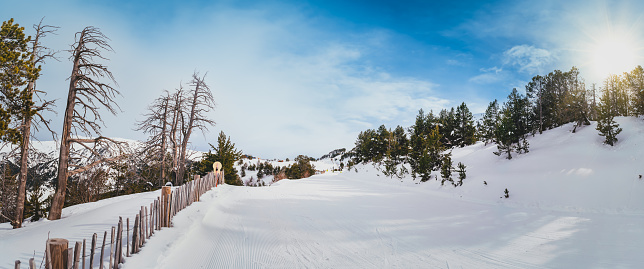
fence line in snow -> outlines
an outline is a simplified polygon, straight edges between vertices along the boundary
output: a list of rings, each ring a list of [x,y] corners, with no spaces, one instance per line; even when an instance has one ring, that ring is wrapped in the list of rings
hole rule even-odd
[[[98,265],[98,269],[118,269],[118,265],[124,262],[125,258],[139,252],[146,242],[155,232],[165,227],[172,227],[172,218],[179,212],[198,200],[202,194],[224,182],[224,172],[219,161],[213,164],[214,171],[203,177],[196,175],[193,180],[173,189],[169,186],[164,186],[160,196],[148,206],[142,206],[133,221],[132,233],[130,237],[130,218],[125,218],[125,230],[122,216],[119,217],[117,226],[112,226],[111,231],[110,241],[106,241],[108,232],[104,230]],[[88,269],[95,269],[96,244],[98,235],[94,233],[91,239],[91,245],[89,251],[89,256],[86,256],[86,240],[75,243],[73,248],[69,248],[69,241],[61,238],[54,238],[46,240],[45,257],[45,268],[54,269],[86,269],[86,258],[89,257]],[[33,257],[28,262],[28,268],[33,269],[37,268]],[[103,259],[105,254],[109,255],[109,267],[104,267]],[[15,269],[20,269],[21,261],[15,260]],[[125,246],[123,240],[123,232],[125,232]],[[110,253],[105,253],[107,246]],[[123,251],[124,245],[126,248],[124,255]]]

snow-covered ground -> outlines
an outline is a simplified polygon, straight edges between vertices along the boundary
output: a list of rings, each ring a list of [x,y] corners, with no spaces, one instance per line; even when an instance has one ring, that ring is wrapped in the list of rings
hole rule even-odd
[[[640,268],[644,261],[641,251],[644,244],[644,180],[638,177],[644,173],[644,120],[632,118],[617,118],[623,130],[615,147],[604,146],[592,124],[572,134],[570,124],[530,138],[530,152],[508,160],[493,154],[496,146],[480,144],[453,150],[453,163],[464,162],[467,166],[467,176],[462,187],[444,186],[434,180],[419,184],[408,177],[401,180],[384,177],[371,165],[357,166],[358,172],[327,173],[300,180],[283,180],[268,187],[237,187],[224,185],[207,192],[202,199],[177,215],[172,228],[165,228],[148,241],[140,253],[127,259],[122,268],[380,268]],[[13,268],[14,259],[26,261],[35,254],[39,262],[47,235],[79,241],[116,224],[119,215],[132,217],[141,205],[148,205],[159,193],[153,192],[120,197],[65,209],[63,220],[28,223],[24,229],[12,230],[8,224],[0,224],[0,268]],[[507,187],[511,198],[500,198]]]

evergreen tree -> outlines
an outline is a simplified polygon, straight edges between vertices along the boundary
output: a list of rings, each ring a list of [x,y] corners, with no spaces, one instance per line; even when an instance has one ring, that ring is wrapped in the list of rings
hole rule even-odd
[[[499,156],[506,154],[508,159],[512,159],[513,144],[515,143],[516,132],[516,128],[513,124],[509,109],[504,109],[500,115],[495,129],[495,140],[497,144],[497,152],[493,153]]]
[[[497,123],[495,134],[495,139],[498,151],[494,153],[497,155],[507,154],[507,160],[512,158],[511,152],[515,151],[518,153],[527,153],[529,145],[526,138],[527,134],[532,130],[530,122],[531,117],[528,99],[522,95],[515,89],[513,89],[506,102]]]
[[[616,113],[616,109],[611,106],[611,92],[605,91],[600,100],[600,103],[598,107],[598,118],[597,125],[596,129],[599,131],[599,135],[605,137],[604,143],[613,146],[618,140],[616,136],[623,130],[619,126],[614,120],[614,116]]]
[[[263,169],[259,169],[257,173],[257,179],[262,179],[264,176],[264,171]]]
[[[474,126],[473,117],[472,113],[469,110],[464,102],[456,108],[455,119],[454,133],[455,145],[461,147],[468,145],[474,144],[476,141],[475,134],[476,130]]]
[[[442,180],[441,181],[441,185],[444,185],[445,181],[449,181],[453,183],[452,174],[453,168],[453,164],[450,156],[448,154],[442,158],[441,173]]]
[[[466,165],[462,164],[464,163],[459,162],[457,166],[457,171],[459,175],[458,177],[459,179],[458,183],[455,185],[459,186],[462,186],[463,184],[463,180],[466,179]]]
[[[415,179],[418,175],[423,182],[429,180],[432,172],[437,168],[440,167],[441,161],[440,153],[443,149],[443,146],[441,142],[441,135],[439,131],[439,126],[435,124],[436,119],[431,112],[426,116],[421,108],[416,119],[416,124],[411,127],[410,132],[410,149],[408,161],[410,162],[412,177]]]
[[[242,151],[235,148],[235,144],[231,142],[230,137],[226,136],[224,132],[221,131],[218,138],[217,146],[210,145],[212,149],[208,153],[204,154],[202,161],[198,163],[196,171],[199,175],[204,175],[208,172],[212,171],[212,164],[218,160],[222,165],[222,168],[225,173],[225,182],[226,184],[242,186],[243,184],[238,175],[234,165],[242,156]]]
[[[569,90],[564,101],[564,105],[566,108],[568,120],[576,123],[572,132],[574,133],[578,127],[590,124],[589,119],[589,108],[586,96],[585,84],[579,76],[579,70],[574,66],[567,74],[568,76]]]
[[[32,97],[27,95],[23,90],[30,81],[34,81],[39,77],[40,67],[35,67],[32,58],[32,54],[29,50],[29,44],[31,41],[31,37],[25,36],[24,27],[21,27],[11,19],[2,23],[0,30],[0,92],[2,95],[0,97],[0,140],[16,144],[20,143],[21,136],[19,129],[11,127],[12,116],[19,117],[22,111],[22,104],[33,105]]]
[[[544,129],[544,110],[545,102],[544,102],[546,91],[546,78],[538,75],[533,77],[531,82],[526,85],[526,93],[528,98],[532,99],[535,104],[534,109],[535,107],[536,123],[536,128],[539,132],[541,134]]]
[[[439,114],[438,122],[439,130],[441,137],[440,143],[447,148],[451,148],[457,145],[456,140],[455,130],[457,123],[456,113],[453,107],[448,111],[444,108]]]
[[[425,150],[426,140],[426,133],[428,132],[429,126],[427,126],[427,117],[424,113],[423,109],[420,109],[418,114],[416,117],[415,123],[410,129],[410,139],[409,143],[410,147],[409,156],[409,161],[411,169],[411,175],[415,180],[420,169],[420,160],[422,155]],[[430,115],[432,114],[430,111]]]
[[[296,179],[307,178],[315,174],[315,167],[310,163],[311,159],[307,156],[303,155],[299,155],[294,159],[295,163],[288,167],[286,169],[285,173],[287,178],[292,179]]]
[[[385,168],[383,172],[386,176],[392,177],[395,176],[400,178],[408,172],[404,166],[398,167],[404,163],[408,150],[408,140],[404,130],[401,126],[397,126],[394,131],[389,131],[389,136],[387,139],[387,145],[386,156],[384,160],[384,164]]]
[[[629,87],[631,91],[632,99],[632,111],[635,116],[644,115],[644,68],[639,65],[630,72],[625,74],[626,79]]]
[[[479,131],[486,145],[490,142],[493,142],[495,138],[495,134],[497,126],[497,122],[499,118],[499,107],[498,102],[495,98],[495,100],[489,104],[487,108],[483,117],[480,131]]]
[[[356,141],[355,146],[352,153],[356,164],[361,163],[365,163],[371,161],[376,160],[378,146],[377,145],[378,135],[376,131],[372,129],[367,129],[366,131],[360,132]]]

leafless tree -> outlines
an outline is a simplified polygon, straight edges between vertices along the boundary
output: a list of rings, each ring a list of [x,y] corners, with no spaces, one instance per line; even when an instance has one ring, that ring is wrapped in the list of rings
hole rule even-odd
[[[169,150],[172,157],[172,170],[175,174],[175,184],[182,184],[189,152],[187,150],[190,138],[194,130],[207,131],[208,126],[212,126],[216,123],[208,117],[207,113],[213,110],[215,106],[214,98],[210,89],[204,81],[205,76],[201,77],[195,71],[189,84],[189,89],[184,89],[182,85],[172,93],[165,92],[163,96],[157,99],[148,107],[149,112],[145,115],[146,119],[138,123],[137,129],[151,135],[146,144],[151,148],[158,150],[158,155],[162,165],[161,171],[163,180],[165,176],[165,156]]]
[[[187,153],[187,149],[191,135],[195,129],[204,132],[208,130],[208,126],[212,126],[216,123],[207,117],[207,113],[214,109],[215,103],[211,90],[204,80],[206,76],[200,77],[196,71],[192,76],[192,79],[189,84],[191,88],[186,94],[185,113],[186,117],[181,117],[180,131],[182,140],[180,144],[179,159],[179,164],[177,171],[177,181],[179,184],[183,183],[183,177],[186,167]]]
[[[73,64],[73,68],[69,79],[70,83],[61,139],[58,170],[57,174],[58,182],[57,188],[53,198],[49,216],[50,220],[60,219],[64,202],[68,178],[105,162],[112,161],[123,157],[122,143],[100,135],[103,122],[98,108],[103,107],[113,114],[117,112],[118,106],[114,100],[115,96],[121,94],[109,84],[99,81],[99,79],[106,79],[116,84],[112,74],[105,65],[96,62],[96,60],[108,60],[102,56],[101,51],[114,51],[106,41],[110,40],[97,28],[89,26],[76,34],[76,40],[71,49]],[[72,144],[77,145],[77,149],[83,150],[96,158],[92,161],[84,163],[70,158],[70,151],[74,150]],[[98,138],[78,138],[78,133],[90,136],[97,133]],[[76,169],[69,170],[70,166]]]
[[[166,91],[165,90],[164,95],[154,100],[152,104],[148,106],[148,112],[143,116],[147,117],[142,121],[137,123],[137,128],[134,130],[142,131],[150,136],[144,145],[142,152],[156,160],[159,164],[160,170],[159,186],[163,186],[163,182],[166,178],[166,162],[168,138],[171,124],[168,120],[171,118],[170,113],[172,109],[171,104],[173,95]]]
[[[52,111],[50,107],[53,105],[54,101],[48,101],[41,99],[39,95],[45,93],[36,89],[36,80],[34,78],[28,82],[27,88],[21,92],[23,98],[17,99],[22,102],[18,104],[20,108],[19,121],[20,125],[18,129],[21,131],[20,155],[20,164],[19,182],[15,213],[14,228],[20,228],[22,224],[24,213],[24,207],[26,196],[26,185],[28,169],[28,162],[31,134],[32,123],[35,123],[34,127],[37,132],[38,128],[38,123],[42,123],[54,136],[55,134],[50,127],[50,120],[46,120],[41,113],[44,111]],[[32,42],[32,50],[30,60],[34,66],[40,66],[47,58],[53,58],[55,53],[41,44],[42,39],[47,35],[55,32],[58,27],[47,25],[42,25],[42,19],[39,24],[34,26],[36,33],[34,40]],[[34,100],[34,95],[38,100],[38,105]]]
[[[171,149],[172,161],[172,170],[175,174],[175,184],[178,184],[178,176],[177,176],[180,164],[179,155],[182,138],[182,132],[180,132],[180,123],[185,121],[184,118],[184,108],[185,101],[184,90],[181,85],[175,92],[172,97],[173,104],[171,107],[170,114],[172,119],[170,127],[169,141],[172,147]]]

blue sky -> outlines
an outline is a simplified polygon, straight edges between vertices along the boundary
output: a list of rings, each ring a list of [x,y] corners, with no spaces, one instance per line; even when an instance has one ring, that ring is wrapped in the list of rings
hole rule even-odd
[[[146,136],[132,130],[150,102],[165,90],[171,90],[188,81],[193,71],[207,72],[206,81],[213,91],[218,106],[210,116],[218,123],[205,134],[197,133],[192,140],[194,149],[206,151],[222,129],[246,153],[267,158],[284,158],[304,154],[317,157],[335,148],[352,147],[359,131],[385,124],[390,127],[411,125],[419,108],[436,111],[466,102],[474,113],[483,112],[488,103],[495,99],[504,100],[513,87],[520,89],[535,75],[578,66],[587,84],[600,83],[605,75],[595,64],[597,47],[609,41],[628,45],[628,63],[616,67],[611,72],[623,72],[642,62],[643,19],[640,12],[644,5],[636,1],[434,1],[84,1],[36,1],[4,1],[0,14],[2,21],[12,18],[27,28],[45,16],[45,23],[61,27],[57,35],[48,37],[44,43],[55,50],[66,50],[74,41],[74,33],[89,25],[100,28],[110,39],[115,52],[106,54],[123,96],[117,100],[123,112],[115,116],[105,116],[104,135],[143,140]],[[39,88],[58,100],[58,114],[62,115],[71,65],[68,52],[59,53],[59,61],[50,61],[44,66]],[[60,116],[52,115],[54,126],[63,126]]]

